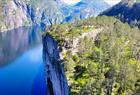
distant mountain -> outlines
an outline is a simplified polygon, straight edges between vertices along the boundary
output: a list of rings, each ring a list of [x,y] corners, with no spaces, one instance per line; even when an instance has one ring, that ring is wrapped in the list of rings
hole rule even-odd
[[[37,18],[40,18],[41,25],[45,24],[50,25],[54,24],[55,23],[59,23],[72,22],[74,21],[83,19],[96,16],[100,13],[107,9],[107,8],[111,7],[111,6],[102,0],[82,0],[78,3],[73,5],[69,5],[65,3],[61,0],[43,0],[39,1],[36,1],[38,5],[37,4],[37,7],[35,2],[30,2],[31,5],[36,7],[33,7],[36,9],[39,9],[39,11],[37,10],[37,15],[39,15],[41,16]],[[33,1],[35,0],[30,0]]]
[[[64,21],[67,22],[75,21],[75,20],[79,19],[83,19],[91,17],[93,17],[97,16],[97,15],[105,10],[111,6],[109,5],[105,2],[102,0],[83,0],[78,3],[72,6],[62,6],[61,9],[64,15],[66,16]]]
[[[127,22],[131,25],[134,25],[140,27],[140,0],[124,0],[122,1],[118,4],[109,9],[101,14],[102,15],[113,16],[120,19],[122,22]]]
[[[0,2],[0,31],[5,31],[20,27],[21,26],[32,26],[33,24],[37,24],[44,28],[44,26],[49,25],[51,25],[57,23],[73,22],[74,21],[87,18],[96,16],[100,13],[111,6],[102,0],[83,0],[78,3],[74,5],[69,5],[63,2],[61,1],[63,0],[3,0],[1,1]]]

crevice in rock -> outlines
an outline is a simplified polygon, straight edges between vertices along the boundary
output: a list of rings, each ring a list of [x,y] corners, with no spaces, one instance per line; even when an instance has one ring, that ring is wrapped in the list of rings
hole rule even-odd
[[[49,77],[47,80],[47,95],[54,95],[53,86],[52,82],[51,81]]]

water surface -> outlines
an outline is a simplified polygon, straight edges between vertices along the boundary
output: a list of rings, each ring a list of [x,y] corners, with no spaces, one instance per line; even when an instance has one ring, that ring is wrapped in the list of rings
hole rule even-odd
[[[29,50],[19,57],[14,61],[8,65],[0,68],[0,95],[45,95],[45,85],[44,70],[42,58],[42,45],[38,46]]]

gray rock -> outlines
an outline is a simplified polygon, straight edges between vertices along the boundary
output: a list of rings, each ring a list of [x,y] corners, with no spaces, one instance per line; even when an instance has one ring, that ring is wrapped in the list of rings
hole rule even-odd
[[[59,52],[56,41],[49,35],[48,34],[44,36],[42,41],[43,43],[43,58],[45,66],[45,71],[47,90],[47,94],[53,95],[51,94],[53,93],[55,95],[68,95],[69,93],[69,91],[66,77],[64,71],[62,63],[59,56]]]

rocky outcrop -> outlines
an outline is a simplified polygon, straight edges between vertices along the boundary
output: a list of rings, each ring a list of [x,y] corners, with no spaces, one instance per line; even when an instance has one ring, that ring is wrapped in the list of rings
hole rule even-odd
[[[43,38],[42,43],[43,41],[43,58],[45,66],[45,73],[47,89],[47,95],[68,95],[69,92],[68,87],[67,81],[64,71],[62,61],[61,61],[59,56],[59,52],[56,41],[49,35],[47,33]]]

